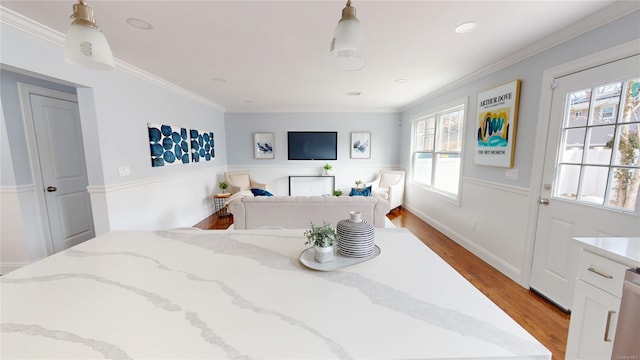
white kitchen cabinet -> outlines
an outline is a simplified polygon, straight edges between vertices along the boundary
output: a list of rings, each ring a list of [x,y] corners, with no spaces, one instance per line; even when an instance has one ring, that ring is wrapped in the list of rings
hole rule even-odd
[[[566,352],[566,359],[610,359],[615,335],[625,272],[628,268],[640,266],[640,238],[576,238],[580,245],[576,282],[572,305],[572,310]]]
[[[570,327],[569,336],[572,340],[567,342],[566,359],[610,359],[617,320],[617,314],[620,304],[620,298],[606,292],[582,280],[576,281]]]

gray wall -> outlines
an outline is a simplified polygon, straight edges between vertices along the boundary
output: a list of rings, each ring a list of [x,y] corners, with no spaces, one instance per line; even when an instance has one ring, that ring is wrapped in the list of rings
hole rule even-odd
[[[402,166],[409,169],[411,164],[410,152],[411,120],[415,115],[438,107],[460,98],[468,98],[468,106],[464,140],[462,179],[459,202],[453,201],[412,181],[410,175],[406,185],[404,206],[445,234],[525,287],[529,287],[529,278],[537,224],[537,204],[542,174],[532,172],[540,166],[535,151],[544,151],[545,139],[537,139],[538,121],[549,121],[539,112],[541,93],[548,94],[552,89],[542,89],[543,74],[546,70],[575,61],[585,57],[640,38],[640,11],[636,11],[623,17],[487,76],[426,99],[402,112],[401,148],[400,153]],[[522,80],[520,98],[514,168],[518,170],[518,180],[505,180],[505,168],[474,165],[474,154],[476,135],[477,97],[480,92],[516,80]]]
[[[272,132],[275,136],[275,159],[270,161],[270,165],[291,165],[296,163],[300,165],[309,165],[303,161],[287,161],[287,131],[338,131],[338,161],[331,161],[337,166],[359,165],[363,163],[386,165],[399,163],[400,117],[398,113],[226,113],[225,118],[227,136],[228,164],[261,164],[266,160],[257,160],[253,158],[253,132]],[[367,131],[371,132],[371,158],[366,160],[360,159],[350,159],[349,146],[351,132]]]
[[[545,70],[605,49],[636,39],[640,36],[640,12],[637,11],[624,17],[562,44],[513,65],[507,68],[442,95],[426,99],[421,103],[402,112],[401,117],[403,121],[402,139],[409,139],[411,130],[411,116],[461,97],[469,97],[469,103],[465,133],[463,176],[481,180],[527,188],[531,185],[532,179],[541,174],[531,174],[541,88],[542,75]],[[520,98],[514,168],[519,171],[519,180],[505,180],[505,169],[487,166],[476,166],[473,162],[477,110],[476,110],[478,93],[515,80],[522,79]],[[404,141],[401,153],[403,165],[408,168],[410,163],[410,141]]]
[[[277,195],[288,195],[288,175],[320,175],[322,164],[329,163],[333,166],[336,188],[348,192],[356,180],[371,181],[381,169],[398,169],[400,160],[400,114],[396,113],[227,113],[224,118],[227,137],[227,159],[230,170],[250,169],[257,181],[266,183],[269,191]],[[287,131],[338,131],[338,158],[334,161],[288,161],[287,156]],[[350,133],[362,131],[371,132],[371,159],[350,159]],[[274,132],[274,160],[254,159],[253,148],[253,136],[255,132]]]

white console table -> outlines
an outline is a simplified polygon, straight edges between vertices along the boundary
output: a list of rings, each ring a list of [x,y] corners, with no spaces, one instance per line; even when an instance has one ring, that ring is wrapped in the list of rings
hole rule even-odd
[[[335,176],[289,176],[289,196],[303,195],[305,196],[324,195],[332,195],[335,188]]]

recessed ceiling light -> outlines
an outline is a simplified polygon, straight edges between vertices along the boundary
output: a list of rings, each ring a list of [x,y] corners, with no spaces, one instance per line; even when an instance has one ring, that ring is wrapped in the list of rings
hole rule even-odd
[[[149,30],[154,29],[154,26],[146,21],[138,18],[126,18],[126,23],[135,28],[143,30]]]
[[[459,25],[455,28],[455,32],[460,33],[465,33],[470,32],[477,28],[478,24],[479,23],[473,22],[466,22]]]
[[[219,77],[215,77],[211,79],[215,82],[221,83],[225,83],[226,81],[226,79]]]
[[[403,84],[407,82],[407,79],[401,78],[398,79],[397,80],[396,78],[395,83],[399,84]]]
[[[362,92],[360,91],[348,91],[346,94],[349,96],[360,96]]]

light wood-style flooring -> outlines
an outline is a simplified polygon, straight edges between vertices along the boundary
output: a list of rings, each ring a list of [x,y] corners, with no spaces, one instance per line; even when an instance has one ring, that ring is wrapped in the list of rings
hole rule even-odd
[[[441,257],[503,310],[552,352],[554,360],[564,359],[570,316],[531,290],[522,287],[459,245],[405,209],[400,208],[393,211],[387,216],[395,226],[406,228]],[[232,216],[219,218],[215,214],[193,226],[203,229],[227,229],[233,222]]]

